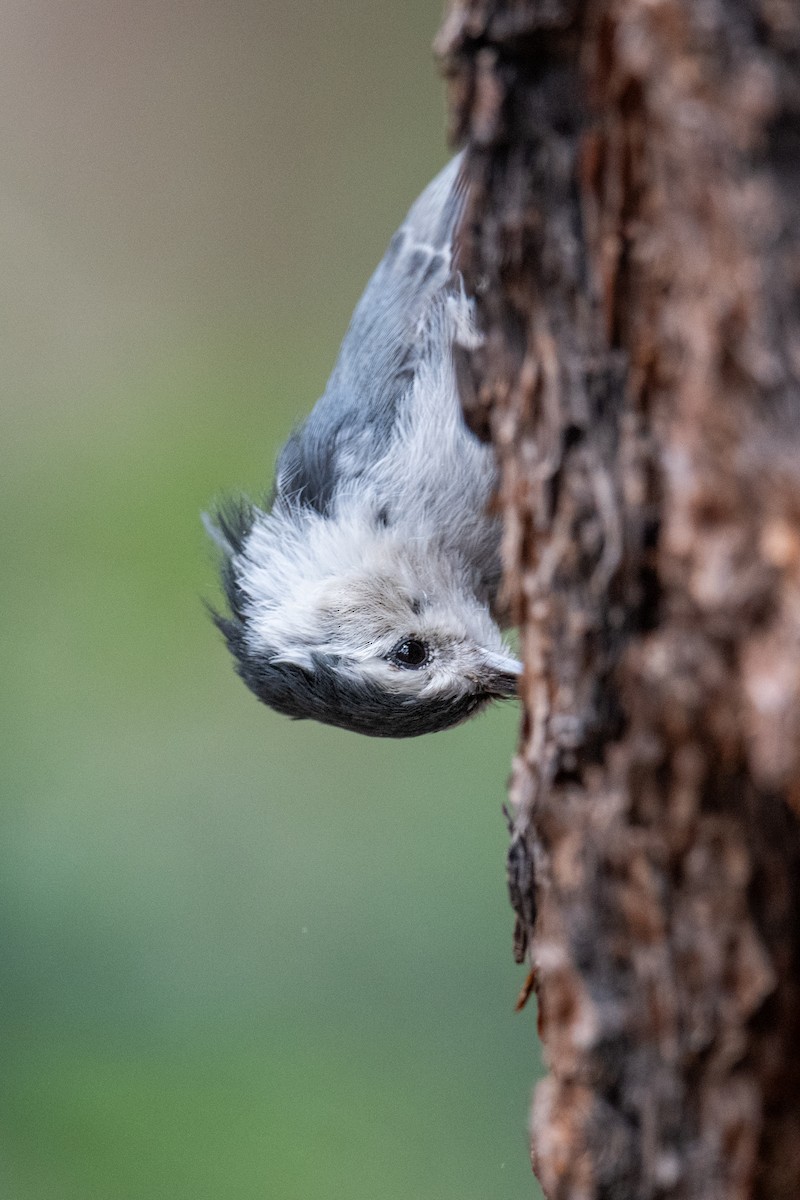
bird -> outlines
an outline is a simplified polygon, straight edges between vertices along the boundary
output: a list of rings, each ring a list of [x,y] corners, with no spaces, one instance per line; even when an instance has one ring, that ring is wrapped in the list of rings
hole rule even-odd
[[[293,719],[308,718],[370,736],[404,738],[440,731],[459,724],[497,699],[515,696],[521,668],[502,635],[500,519],[491,506],[498,481],[494,452],[467,428],[460,405],[455,355],[480,345],[473,297],[467,295],[457,260],[457,232],[468,195],[462,154],[453,158],[414,202],[357,304],[325,392],[279,454],[271,500],[261,505],[242,497],[224,500],[203,520],[220,553],[222,584],[229,612],[211,612],[245,683],[262,702]]]

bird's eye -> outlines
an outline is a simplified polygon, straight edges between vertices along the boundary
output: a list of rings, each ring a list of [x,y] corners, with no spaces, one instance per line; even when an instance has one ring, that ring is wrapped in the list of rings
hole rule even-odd
[[[393,648],[388,657],[391,662],[397,666],[408,669],[419,669],[429,661],[429,649],[426,643],[417,639],[404,639]]]

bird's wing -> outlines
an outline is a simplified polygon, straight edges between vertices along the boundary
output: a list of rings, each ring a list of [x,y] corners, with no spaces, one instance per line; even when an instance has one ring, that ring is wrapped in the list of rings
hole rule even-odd
[[[363,465],[375,460],[389,440],[401,400],[407,393],[417,367],[422,317],[436,295],[454,280],[453,238],[465,204],[465,191],[460,154],[442,170],[415,202],[369,282],[355,310],[326,390],[303,426],[291,437],[278,462],[277,497],[294,498],[324,511],[335,487],[359,475]]]

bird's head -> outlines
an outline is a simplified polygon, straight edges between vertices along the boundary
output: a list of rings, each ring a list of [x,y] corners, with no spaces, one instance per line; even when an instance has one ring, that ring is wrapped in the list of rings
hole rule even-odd
[[[234,545],[226,533],[223,579],[231,613],[216,618],[245,682],[263,702],[293,718],[310,718],[372,736],[407,737],[441,730],[460,723],[494,700],[514,695],[521,665],[508,652],[486,604],[476,596],[468,572],[425,539],[414,540],[359,520],[344,527],[308,513],[290,527],[271,514],[258,514]]]

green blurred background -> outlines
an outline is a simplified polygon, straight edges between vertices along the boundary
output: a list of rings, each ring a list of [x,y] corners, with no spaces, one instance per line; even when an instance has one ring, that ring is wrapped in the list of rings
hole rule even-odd
[[[2,303],[0,477],[3,549],[2,702],[5,708],[0,893],[3,1053],[0,1099],[0,1196],[15,1200],[510,1200],[536,1195],[527,1160],[526,1111],[536,1060],[533,1010],[511,1013],[522,972],[511,961],[501,807],[518,714],[509,704],[456,731],[416,741],[387,744],[273,716],[242,687],[201,603],[216,596],[213,560],[198,513],[224,490],[264,488],[280,442],[321,392],[355,300],[409,203],[446,158],[443,95],[429,48],[441,14],[435,2],[374,5],[373,0],[72,0],[5,0],[0,60]]]

